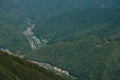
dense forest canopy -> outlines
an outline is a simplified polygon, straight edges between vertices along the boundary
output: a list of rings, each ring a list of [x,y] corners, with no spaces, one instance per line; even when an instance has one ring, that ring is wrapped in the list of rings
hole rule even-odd
[[[0,0],[0,48],[8,49],[18,55],[25,55],[24,59],[35,60],[41,62],[49,63],[50,64],[58,67],[68,71],[73,75],[77,77],[82,80],[119,80],[120,62],[120,26],[120,1],[118,0]],[[33,49],[31,46],[31,44],[37,48]],[[35,46],[39,46],[40,44],[43,46],[37,47]],[[29,29],[32,28],[31,30]]]
[[[12,56],[14,55],[9,55],[9,54],[0,50],[0,58],[1,56],[0,61],[0,80],[54,80],[52,79],[57,80],[65,80],[62,78],[58,75],[57,75],[51,71],[49,71],[41,67],[40,67],[37,65],[25,60],[18,57]]]

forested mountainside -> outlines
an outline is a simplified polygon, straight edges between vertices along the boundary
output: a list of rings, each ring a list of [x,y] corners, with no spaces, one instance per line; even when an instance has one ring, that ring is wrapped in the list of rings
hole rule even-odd
[[[37,26],[35,30],[33,30],[37,32],[35,33],[39,35],[41,34],[46,36],[44,37],[50,37],[52,40],[50,44],[48,46],[40,48],[40,49],[32,51],[31,53],[27,54],[26,58],[39,61],[41,62],[45,62],[49,63],[58,67],[60,67],[70,72],[75,76],[80,78],[82,80],[115,80],[120,79],[119,75],[120,65],[119,60],[120,56],[119,52],[120,46],[120,36],[119,38],[120,32],[120,10],[119,8],[115,9],[113,8],[107,9],[109,8],[100,9],[102,8],[96,9],[97,8],[93,9],[89,9],[80,11],[78,10],[73,11],[65,13],[61,14],[63,15],[56,16],[44,24],[44,23],[39,27],[40,24],[35,25]]]
[[[74,0],[76,1],[70,0],[16,0],[1,0],[0,3],[0,48],[8,49],[9,50],[17,54],[17,55],[21,55],[21,54],[25,56],[25,59],[34,60],[36,61],[48,63],[68,71],[73,75],[78,78],[82,80],[119,80],[120,70],[120,57],[119,53],[120,43],[120,1],[118,0]],[[10,75],[13,80],[14,76],[19,80],[19,77],[14,74],[15,73],[8,72],[3,68],[4,66],[0,67],[7,73],[2,72],[3,77],[4,75],[6,76]],[[17,62],[15,62],[14,66],[14,68],[17,64],[22,65]],[[34,50],[30,45],[35,46]],[[42,48],[40,44],[44,44],[43,45]],[[11,66],[10,64],[10,68],[6,67],[10,70]],[[41,47],[37,47],[37,49],[36,46],[40,46]],[[30,26],[34,26],[34,28],[32,27]],[[11,62],[13,61],[8,60]],[[26,64],[29,63],[28,61]],[[15,60],[18,61],[18,59]],[[20,70],[22,70],[21,67]],[[36,73],[36,68],[35,71]]]
[[[64,15],[62,16],[69,14],[67,17],[74,15],[78,15],[78,20],[81,18],[82,10],[79,15],[79,12],[79,11],[75,11],[76,13],[74,14],[74,9],[83,10],[83,15],[85,10],[90,12],[87,8],[114,8],[119,7],[119,5],[120,1],[116,0],[101,0],[103,1],[95,0],[90,0],[92,1],[86,0],[75,0],[77,1],[69,0],[52,0],[54,1],[46,0],[47,1],[41,0],[1,0],[0,3],[0,32],[3,34],[0,34],[1,38],[1,43],[0,47],[7,48],[13,51],[14,52],[20,53],[21,50],[26,52],[27,51],[28,51],[32,48],[28,47],[30,46],[29,42],[25,39],[25,37],[23,33],[26,29],[28,27],[28,23],[29,19],[33,21],[31,22],[35,24],[38,26],[34,29],[34,33],[40,38],[41,34],[40,36],[41,32],[43,34],[42,37],[49,38],[51,41],[51,38],[56,38],[56,37],[61,40],[62,39],[63,41],[64,37],[61,36],[65,34],[68,36],[64,36],[69,39],[70,39],[71,36],[76,36],[71,33],[73,32],[69,32],[70,34],[66,31],[72,31],[70,27],[68,30],[62,30],[67,32],[62,33],[64,32],[60,31],[62,28],[58,31],[61,33],[59,34],[57,34],[53,31],[48,34],[50,32],[46,29],[49,29],[48,27],[52,27],[50,28],[51,30],[55,30],[59,27],[56,27],[56,29],[53,28],[58,25],[54,25],[56,24],[61,25],[62,23],[62,27],[65,22],[67,27],[68,26],[66,22],[68,21],[64,18],[62,18],[61,17],[61,21],[64,19],[63,21],[65,21],[64,23],[60,22],[59,24],[60,18],[60,17],[58,16]],[[73,18],[70,25],[77,26],[79,25],[79,21],[78,22],[76,17],[76,19],[73,16]],[[16,44],[16,48],[15,46],[10,46],[8,45],[13,45]],[[76,22],[75,24],[75,21],[72,22],[72,21],[73,20],[76,20]],[[84,24],[87,22],[85,21],[83,21]],[[7,36],[11,35],[13,36],[9,37]],[[117,12],[112,11],[113,9],[111,11],[115,13]],[[86,25],[82,25],[80,24],[81,26],[85,26]],[[26,46],[22,48],[21,46]],[[77,30],[76,34],[77,36],[77,32],[78,32]],[[84,15],[87,15],[87,11],[86,14]],[[90,15],[91,17],[93,16],[91,15]],[[82,18],[81,21],[82,24]],[[59,21],[57,22],[55,22],[55,21]],[[8,31],[5,30],[9,29],[8,30]],[[105,11],[104,9],[103,12]],[[47,32],[42,32],[45,31]],[[90,11],[92,12],[92,10]],[[115,15],[114,13],[113,15]],[[85,20],[87,20],[86,18]],[[52,19],[53,21],[51,21]],[[68,22],[70,22],[69,20]],[[54,42],[53,40],[52,42]],[[53,19],[54,18],[56,19]],[[46,25],[43,25],[44,24]],[[10,31],[10,34],[9,33]],[[59,37],[61,38],[58,38]],[[7,41],[8,40],[10,41]]]
[[[13,14],[18,14],[23,16],[24,17],[28,17],[33,19],[37,19],[36,18],[42,21],[43,20],[45,20],[54,16],[57,14],[61,14],[59,13],[64,12],[68,10],[74,9],[78,8],[76,9],[83,9],[96,7],[97,8],[115,8],[120,7],[120,1],[118,0],[100,0],[102,1],[98,0],[75,0],[77,1],[69,0],[56,0],[58,1],[54,0],[50,1],[51,0],[44,0],[46,1],[42,0],[5,0],[3,1],[4,0],[0,1],[0,7],[1,7],[8,12],[11,12]]]
[[[22,32],[23,28],[23,25],[25,28],[26,23],[26,19],[24,17],[24,12],[18,7],[20,6],[16,4],[14,0],[1,0],[0,3],[0,47],[3,48],[9,49],[13,51],[14,52],[18,53],[18,55],[21,51],[25,52],[24,51],[26,52],[27,50],[25,49],[30,49],[29,44],[25,38]]]
[[[40,67],[37,65],[27,61],[16,56],[10,55],[7,53],[0,50],[0,80],[66,80],[62,78],[58,75],[57,75],[51,71],[49,71],[41,67]]]
[[[42,62],[50,63],[51,64],[66,70],[70,72],[73,75],[77,77],[82,80],[118,80],[120,79],[119,75],[120,65],[119,58],[120,60],[120,53],[119,55],[120,49],[120,41],[119,39],[115,40],[107,41],[103,39],[99,39],[99,37],[92,36],[82,41],[68,42],[60,42],[56,44],[47,46],[48,47],[44,47],[38,50],[33,51],[31,54],[28,54],[27,58],[30,59]],[[112,37],[111,39],[113,39]]]
[[[45,35],[43,36],[49,38],[53,39],[52,41],[60,40],[69,41],[79,40],[89,36],[90,35],[97,35],[102,37],[103,36],[110,36],[111,34],[113,35],[119,33],[120,11],[120,9],[118,8],[91,8],[89,9],[81,10],[77,9],[66,12],[56,16],[51,19],[50,19],[44,23],[39,23],[39,21],[38,21],[34,30],[35,34],[40,37],[39,35]]]
[[[20,31],[15,29],[11,27],[11,28],[8,26],[4,25],[0,25],[0,46],[1,48],[8,49],[12,51],[17,53],[18,54],[22,52],[22,51],[25,52],[26,52],[31,49],[29,44],[24,36]],[[5,27],[2,27],[3,26]]]

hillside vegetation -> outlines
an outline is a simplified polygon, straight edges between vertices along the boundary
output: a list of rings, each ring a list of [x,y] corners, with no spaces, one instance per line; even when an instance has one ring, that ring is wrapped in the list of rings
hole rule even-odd
[[[16,53],[20,53],[23,52],[23,53],[29,50],[30,50],[30,46],[24,36],[22,32],[23,27],[21,26],[25,25],[26,21],[25,22],[24,15],[26,14],[22,13],[21,9],[19,9],[19,8],[14,1],[14,0],[11,1],[7,0],[3,0],[1,1],[0,2],[0,48],[10,49],[12,51]]]
[[[0,80],[65,80],[51,71],[49,71],[43,68],[38,66],[38,65],[32,63],[18,57],[13,56],[6,53],[2,51],[0,51]]]
[[[29,0],[1,0],[0,3],[0,36],[1,40],[0,47],[9,49],[16,53],[21,53],[24,51],[25,53],[31,49],[29,44],[27,40],[25,38],[22,32],[25,31],[26,27],[28,27],[26,23],[27,21],[27,19],[30,19],[34,22],[31,22],[37,25],[37,26],[34,31],[36,35],[40,38],[42,34],[42,36],[48,39],[52,39],[50,43],[53,43],[57,41],[65,40],[70,41],[78,39],[80,39],[83,37],[88,35],[90,31],[91,32],[95,32],[94,31],[92,27],[92,31],[88,29],[84,30],[80,28],[91,26],[102,26],[111,25],[110,23],[109,21],[113,20],[117,20],[119,12],[119,9],[115,9],[116,7],[120,7],[119,6],[120,1],[116,0],[117,1],[109,0],[101,0],[103,1],[95,0],[97,1],[91,0],[91,2],[88,0],[78,0],[74,1],[70,0],[59,0],[55,1],[56,0],[51,1],[47,0],[46,1],[42,0],[33,0],[35,1]],[[107,23],[94,24],[97,20],[97,22],[101,21],[102,17],[106,19],[102,19],[109,22],[109,23],[105,24]],[[106,17],[110,17],[108,16],[113,16],[117,18],[110,18],[108,21],[106,18]],[[93,7],[94,7],[97,9],[86,9]],[[103,9],[104,8],[114,8],[112,9]],[[7,37],[11,35],[13,37]],[[10,45],[14,45],[15,46],[10,46]],[[104,6],[101,5],[104,4]],[[102,9],[98,9],[101,8],[103,8]],[[92,17],[94,16],[95,18]],[[82,34],[84,35],[79,35]],[[9,33],[10,31],[10,35]]]
[[[76,1],[70,0],[15,0],[0,0],[0,48],[8,49],[13,52],[17,54],[21,54],[25,55],[25,59],[34,60],[36,61],[48,63],[64,70],[69,71],[71,75],[73,75],[81,80],[120,80],[120,51],[120,0],[74,0]],[[36,79],[38,80],[42,78],[48,80],[62,80],[61,78],[50,71],[46,71],[46,70],[28,62],[22,59],[17,58],[1,52],[0,57],[1,55],[0,62],[0,80],[32,80]],[[23,33],[28,27],[27,23],[30,19],[31,23],[35,25],[33,32],[37,38],[42,39],[40,38],[47,39],[49,43],[44,47],[38,49],[32,50],[28,41]]]
[[[120,53],[119,55],[120,49],[120,39],[118,40],[114,40],[107,42],[106,42],[102,39],[96,38],[98,37],[91,36],[91,37],[82,41],[68,42],[60,42],[56,44],[45,47],[38,50],[33,51],[31,54],[28,54],[27,58],[30,59],[42,62],[50,63],[51,64],[66,70],[70,72],[73,75],[80,78],[82,80],[119,80],[120,78],[119,74],[120,68]]]
[[[120,12],[119,8],[117,9],[91,9],[80,11],[75,11],[69,12],[65,14],[60,15],[54,18],[49,21],[48,21],[47,25],[43,24],[43,27],[39,27],[39,24],[37,25],[36,34],[41,34],[46,36],[44,37],[52,37],[53,42],[52,42],[47,46],[37,50],[32,51],[32,52],[26,55],[28,55],[26,58],[39,61],[42,62],[46,62],[69,71],[73,75],[80,78],[82,80],[118,80],[120,79],[119,74],[120,68],[120,61],[119,63],[120,57],[120,30]]]
[[[34,30],[35,34],[37,34],[37,36],[43,35],[44,37],[51,38],[52,40],[52,42],[61,41],[61,40],[66,41],[73,41],[82,39],[88,37],[89,35],[106,36],[113,35],[119,33],[119,29],[120,23],[119,25],[120,19],[120,9],[118,8],[90,8],[92,9],[78,10],[80,9],[72,10],[68,11],[56,16],[51,19],[50,19],[43,23],[36,22],[36,26]]]

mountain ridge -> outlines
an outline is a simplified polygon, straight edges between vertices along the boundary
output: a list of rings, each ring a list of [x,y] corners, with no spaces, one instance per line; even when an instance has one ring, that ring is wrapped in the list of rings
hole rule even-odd
[[[0,62],[1,60],[0,65],[0,71],[1,69],[0,74],[1,74],[0,77],[1,80],[7,80],[5,79],[14,80],[12,79],[17,80],[30,80],[28,79],[33,80],[40,80],[38,79],[45,80],[54,80],[52,79],[57,80],[69,80],[66,78],[62,78],[62,76],[58,76],[60,75],[54,73],[53,71],[46,69],[43,68],[43,66],[39,66],[38,68],[37,64],[31,61],[26,61],[23,59],[17,56],[13,55],[14,54],[10,52],[3,49],[1,49],[0,52],[1,57]],[[9,60],[9,63],[6,62]],[[22,75],[23,73],[25,75]],[[71,78],[70,80],[72,80]],[[5,58],[7,59],[4,59]],[[25,67],[22,67],[23,66]],[[23,68],[25,69],[22,69]],[[30,69],[32,70],[29,70]],[[22,74],[21,73],[22,71]]]
[[[1,0],[0,3],[0,47],[2,48],[6,48],[13,52],[16,55],[20,55],[26,59],[32,60],[40,62],[47,63],[51,64],[68,71],[73,75],[78,77],[79,79],[84,80],[118,80],[120,79],[119,74],[120,68],[119,70],[120,65],[119,61],[120,55],[119,56],[120,50],[120,4],[119,6],[120,2],[119,0],[74,0],[76,1],[70,0],[16,0]],[[26,23],[30,21],[28,20],[32,21],[31,23],[36,25],[32,32],[36,35],[31,35],[35,38],[31,38],[30,34],[30,39],[31,39],[35,39],[31,41],[36,42],[36,39],[40,40],[42,39],[46,39],[51,40],[43,47],[42,47],[35,49],[31,49],[30,43],[29,42],[26,37],[23,33],[29,25]],[[11,76],[15,76],[12,73],[11,74]],[[2,69],[4,69],[3,66]]]

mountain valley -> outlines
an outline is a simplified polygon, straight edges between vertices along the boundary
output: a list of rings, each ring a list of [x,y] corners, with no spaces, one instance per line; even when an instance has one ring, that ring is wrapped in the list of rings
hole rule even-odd
[[[92,1],[86,0],[51,0],[53,1],[47,0],[1,0],[0,3],[0,49],[6,49],[14,54],[10,55],[1,51],[0,52],[1,57],[0,58],[1,61],[0,66],[0,80],[38,80],[42,77],[45,80],[63,80],[69,78],[65,74],[63,78],[59,75],[57,75],[56,70],[59,72],[64,72],[75,77],[79,80],[119,80],[120,70],[120,12],[120,0],[90,0]],[[50,71],[43,68],[48,67],[56,71]],[[12,56],[16,54],[18,56]],[[24,73],[25,77],[22,77]],[[31,74],[27,74],[26,71],[29,73]],[[22,70],[24,72],[19,72]]]

